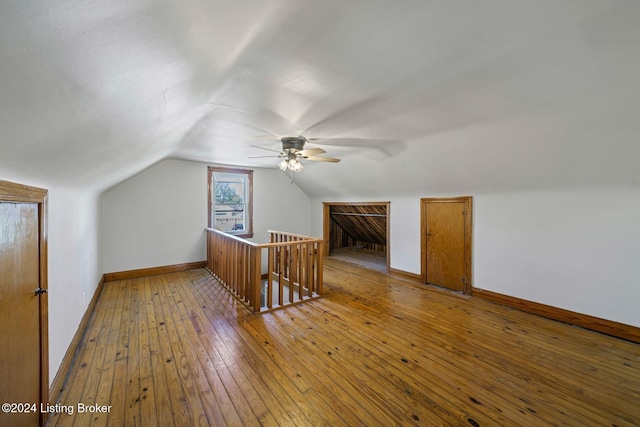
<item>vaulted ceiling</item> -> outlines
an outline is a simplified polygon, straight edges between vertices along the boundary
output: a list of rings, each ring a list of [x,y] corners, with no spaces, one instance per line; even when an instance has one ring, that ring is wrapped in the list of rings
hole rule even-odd
[[[331,138],[316,145],[342,160],[339,164],[307,162],[295,179],[307,194],[335,197],[345,194],[380,195],[407,192],[466,192],[537,188],[639,184],[640,127],[640,2],[633,0],[426,0],[422,1],[292,0],[111,0],[102,2],[69,0],[8,0],[0,3],[0,175],[102,190],[167,157],[255,167],[277,167],[277,158],[249,158],[269,154],[250,145],[278,148],[277,137],[302,134],[310,138]]]

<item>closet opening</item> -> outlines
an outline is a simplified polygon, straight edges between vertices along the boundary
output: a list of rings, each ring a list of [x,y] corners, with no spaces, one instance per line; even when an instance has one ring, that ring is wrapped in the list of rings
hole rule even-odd
[[[323,229],[326,255],[331,257],[385,273],[389,272],[390,257],[388,245],[389,239],[389,208],[390,202],[324,202]]]

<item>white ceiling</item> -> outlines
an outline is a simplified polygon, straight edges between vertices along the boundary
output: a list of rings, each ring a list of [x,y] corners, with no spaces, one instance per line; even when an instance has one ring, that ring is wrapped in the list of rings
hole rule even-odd
[[[0,176],[21,177],[102,190],[167,157],[255,167],[277,167],[277,159],[248,159],[269,153],[249,145],[278,146],[274,138],[302,134],[310,138],[337,138],[319,146],[342,160],[339,164],[307,162],[295,181],[309,194],[335,198],[343,194],[386,197],[400,192],[445,193],[576,186],[640,185],[640,1],[601,0],[385,0],[268,0],[106,0],[5,0],[0,3]]]

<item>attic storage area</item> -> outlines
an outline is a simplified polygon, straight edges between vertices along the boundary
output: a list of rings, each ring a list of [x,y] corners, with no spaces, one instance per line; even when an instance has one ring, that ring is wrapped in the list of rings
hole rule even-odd
[[[377,271],[388,272],[389,266],[389,254],[387,244],[388,240],[389,220],[389,202],[369,202],[365,203],[324,203],[324,232],[327,245],[328,256],[345,261],[357,264]]]

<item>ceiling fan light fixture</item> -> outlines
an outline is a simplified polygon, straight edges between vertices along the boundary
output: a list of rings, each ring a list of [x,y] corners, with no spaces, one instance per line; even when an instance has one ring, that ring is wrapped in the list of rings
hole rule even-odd
[[[283,160],[279,163],[279,167],[282,171],[286,171],[288,167],[288,163],[286,159],[284,160]]]
[[[300,163],[299,159],[295,158],[292,158],[288,160],[287,166],[289,170],[296,172],[300,172],[303,168],[302,164]]]

